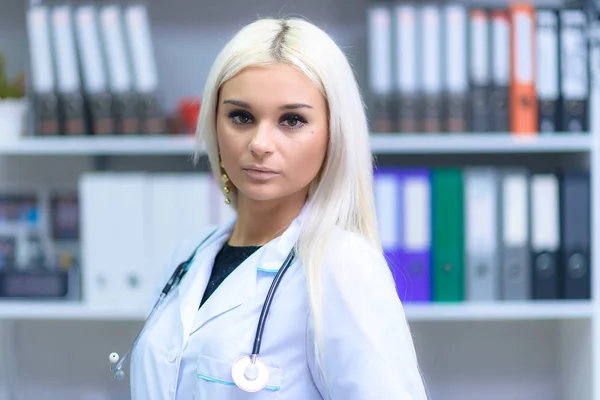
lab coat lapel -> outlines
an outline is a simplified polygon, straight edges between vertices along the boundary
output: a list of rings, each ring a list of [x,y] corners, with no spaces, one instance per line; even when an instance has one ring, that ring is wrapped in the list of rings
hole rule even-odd
[[[233,309],[239,306],[254,296],[256,289],[256,266],[260,250],[252,255],[235,269],[217,288],[198,311],[192,326],[191,333],[193,333],[199,329],[212,319]]]
[[[231,222],[217,230],[197,254],[192,262],[186,275],[177,288],[177,296],[179,309],[183,328],[183,340],[188,337],[192,328],[193,322],[212,270],[212,266],[216,255],[228,238],[233,222]]]

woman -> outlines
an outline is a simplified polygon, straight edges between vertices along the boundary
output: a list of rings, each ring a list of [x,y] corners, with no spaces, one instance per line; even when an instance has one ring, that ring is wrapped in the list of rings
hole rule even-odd
[[[207,80],[197,134],[204,140],[214,174],[222,183],[224,200],[238,212],[234,221],[191,239],[174,258],[173,265],[185,261],[201,243],[189,266],[189,271],[142,335],[132,359],[131,387],[133,400],[173,399],[220,400],[246,399],[423,400],[426,396],[407,322],[379,242],[372,186],[372,161],[367,124],[359,91],[350,66],[343,53],[325,33],[306,21],[262,19],[243,28],[218,55]],[[265,323],[258,361],[248,365],[261,312],[271,284],[293,248],[296,255],[277,288]],[[258,377],[265,379],[257,392],[246,392],[236,385],[255,391]],[[232,366],[240,359],[247,361],[245,367],[237,370]]]

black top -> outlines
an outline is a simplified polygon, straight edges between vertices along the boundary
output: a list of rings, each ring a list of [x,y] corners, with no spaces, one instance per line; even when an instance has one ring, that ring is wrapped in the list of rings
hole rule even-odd
[[[231,246],[226,242],[216,256],[211,274],[203,297],[200,304],[200,308],[218,287],[242,262],[253,254],[261,246]]]

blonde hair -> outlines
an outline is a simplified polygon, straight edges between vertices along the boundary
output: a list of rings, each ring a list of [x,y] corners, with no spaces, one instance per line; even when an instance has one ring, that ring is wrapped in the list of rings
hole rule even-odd
[[[381,252],[373,192],[373,161],[370,149],[368,126],[363,103],[353,71],[348,60],[342,51],[325,32],[307,21],[299,19],[259,19],[241,29],[226,45],[218,55],[207,78],[197,130],[198,145],[204,142],[215,179],[220,180],[220,162],[216,131],[216,113],[219,90],[224,83],[248,67],[273,65],[283,63],[294,66],[304,73],[322,93],[328,103],[329,119],[329,140],[326,158],[321,172],[311,186],[309,192],[310,210],[304,222],[297,245],[296,251],[305,268],[315,332],[318,341],[322,328],[321,270],[324,248],[335,227],[360,234]],[[236,207],[235,196],[230,195],[232,207]],[[319,347],[317,342],[317,361],[320,365]]]

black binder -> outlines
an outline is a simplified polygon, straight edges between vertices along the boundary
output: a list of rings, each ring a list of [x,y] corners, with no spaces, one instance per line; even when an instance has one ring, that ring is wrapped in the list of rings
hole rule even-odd
[[[590,237],[591,233],[590,182],[589,172],[583,172],[569,171],[562,174],[561,202],[561,213],[562,227],[561,231],[563,246],[563,276],[562,285],[563,299],[591,299],[591,286]]]
[[[556,299],[560,297],[559,288],[561,267],[560,262],[561,243],[560,239],[560,181],[558,175],[551,171],[533,171],[530,178],[530,205],[531,215],[530,219],[532,270],[531,282],[532,286],[532,299],[536,300],[547,299]]]
[[[589,130],[588,123],[589,71],[587,35],[587,23],[585,14],[582,10],[573,9],[559,11],[560,24],[561,94],[562,102],[562,130],[566,132],[581,133]]]
[[[559,83],[560,67],[559,60],[558,27],[558,15],[556,10],[548,9],[538,9],[536,13],[537,27],[537,65],[538,63],[537,85],[538,109],[539,113],[538,124],[540,133],[551,133],[560,131],[559,106],[559,98],[560,92]]]

